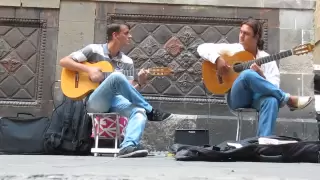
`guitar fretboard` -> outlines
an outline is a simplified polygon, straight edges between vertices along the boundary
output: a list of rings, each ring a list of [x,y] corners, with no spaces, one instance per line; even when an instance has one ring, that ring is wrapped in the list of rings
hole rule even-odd
[[[135,69],[131,69],[129,70],[115,70],[114,72],[120,72],[124,74],[126,76],[133,76],[133,77],[137,75],[136,72],[140,72],[138,71],[140,70],[136,71]],[[104,72],[104,77],[106,78],[112,73],[114,73],[112,72]]]
[[[249,61],[247,62],[234,65],[234,67],[233,67],[235,72],[240,72],[246,69],[249,69],[252,64],[255,63],[260,66],[261,65],[272,61],[279,60],[286,57],[292,56],[293,54],[292,50],[288,50],[279,53],[264,57],[256,59],[256,60]]]

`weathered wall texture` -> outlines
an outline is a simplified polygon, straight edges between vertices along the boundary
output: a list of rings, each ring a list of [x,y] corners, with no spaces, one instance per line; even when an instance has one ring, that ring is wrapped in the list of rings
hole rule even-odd
[[[0,95],[0,116],[6,116],[13,115],[19,112],[28,112],[34,114],[47,116],[51,114],[52,108],[52,96],[50,88],[55,79],[54,78],[56,63],[56,54],[58,30],[58,10],[50,9],[19,8],[11,7],[0,7]]]
[[[223,140],[235,138],[236,119],[224,104],[211,103],[222,98],[207,96],[199,78],[201,74],[199,73],[200,64],[194,50],[197,45],[202,42],[236,42],[239,22],[244,18],[251,16],[265,22],[265,29],[266,51],[271,54],[292,48],[302,43],[314,41],[314,33],[313,22],[315,1],[303,0],[259,0],[241,1],[229,0],[225,1],[217,0],[204,1],[158,0],[86,1],[61,1],[57,0],[43,1],[12,0],[0,2],[0,6],[11,6],[0,8],[0,18],[8,16],[13,12],[12,18],[21,11],[25,12],[22,17],[28,18],[48,18],[48,25],[47,32],[52,31],[52,36],[48,36],[45,53],[52,55],[47,58],[44,64],[46,73],[43,78],[48,81],[43,82],[49,100],[49,85],[55,80],[60,79],[61,68],[57,65],[58,60],[64,56],[90,43],[104,43],[106,39],[106,27],[108,23],[123,21],[130,22],[132,26],[133,41],[131,46],[124,49],[135,61],[138,67],[146,65],[143,60],[155,65],[171,65],[178,68],[174,77],[154,78],[143,92],[154,107],[177,113],[176,119],[165,122],[148,124],[145,136],[145,141],[149,148],[156,148],[162,151],[168,144],[172,143],[174,130],[178,128],[209,128],[211,136],[210,143],[218,143]],[[281,88],[295,95],[313,95],[313,55],[302,55],[289,57],[278,62],[281,72]],[[312,105],[305,110],[298,112],[289,112],[287,108],[281,109],[277,126],[277,134],[302,137],[317,138],[318,131],[314,119],[314,106]],[[244,136],[253,136],[256,125],[254,121],[249,120],[244,123]],[[55,101],[61,100],[61,94],[58,84],[55,89]],[[179,44],[183,48],[179,50],[167,48]],[[0,74],[0,88],[3,88],[3,82]],[[48,12],[45,17],[41,16],[41,12]],[[0,30],[0,40],[4,37]],[[1,100],[7,100],[8,96],[1,98]],[[31,17],[30,12],[38,15]],[[181,16],[188,16],[188,18],[181,18]],[[159,94],[165,98],[160,99]],[[45,8],[54,8],[49,10]],[[56,70],[52,67],[56,66]]]

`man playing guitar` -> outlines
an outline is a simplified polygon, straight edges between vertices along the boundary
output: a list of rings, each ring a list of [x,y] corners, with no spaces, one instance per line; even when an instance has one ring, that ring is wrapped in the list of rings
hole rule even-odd
[[[112,24],[107,28],[108,43],[104,44],[91,44],[79,50],[74,52],[60,60],[60,65],[65,68],[74,71],[82,71],[88,73],[91,81],[101,83],[91,94],[87,102],[87,110],[92,113],[117,112],[129,119],[128,123],[126,127],[124,140],[120,145],[119,157],[145,157],[149,153],[140,144],[140,140],[144,130],[147,119],[151,121],[160,121],[165,120],[171,117],[171,114],[158,111],[151,106],[142,96],[137,90],[141,88],[146,83],[148,71],[144,69],[138,72],[138,77],[130,76],[126,76],[120,72],[114,72],[105,78],[100,68],[94,67],[90,67],[83,64],[80,62],[86,62],[94,63],[100,61],[109,61],[117,71],[132,69],[134,69],[133,60],[119,50],[129,43],[131,36],[129,32],[129,26],[124,24]]]
[[[280,73],[275,61],[260,65],[261,67],[255,63],[250,66],[250,68],[241,72],[232,85],[231,90],[226,94],[228,106],[233,110],[239,108],[254,108],[258,110],[260,115],[259,120],[259,125],[257,135],[260,136],[268,136],[273,134],[276,120],[278,116],[279,108],[280,108],[286,105],[292,110],[302,109],[309,105],[312,100],[312,97],[305,97],[293,96],[288,93],[284,92],[279,88],[280,84]],[[228,44],[226,43],[217,44],[211,43],[205,43],[198,46],[197,51],[202,58],[216,64],[218,73],[221,76],[226,75],[230,69],[230,67],[220,55],[225,52],[236,53],[244,50],[250,52],[256,59],[259,58],[269,56],[269,54],[262,50],[263,48],[262,31],[262,26],[259,21],[250,18],[241,24],[239,38],[239,43]]]

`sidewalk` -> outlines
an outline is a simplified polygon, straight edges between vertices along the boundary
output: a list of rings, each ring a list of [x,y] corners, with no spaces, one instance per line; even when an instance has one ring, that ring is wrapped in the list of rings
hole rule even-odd
[[[316,173],[320,168],[320,164],[286,164],[264,163],[250,163],[244,162],[228,163],[206,162],[186,162],[176,161],[172,158],[161,156],[153,156],[145,158],[127,159],[122,159],[110,157],[97,157],[89,156],[85,157],[51,156],[27,156],[5,155],[0,155],[0,180],[16,180],[20,179],[41,180],[49,179],[52,180],[79,180],[136,180],[189,180],[193,179],[198,180],[261,180],[295,180],[310,179],[318,180],[320,175]]]

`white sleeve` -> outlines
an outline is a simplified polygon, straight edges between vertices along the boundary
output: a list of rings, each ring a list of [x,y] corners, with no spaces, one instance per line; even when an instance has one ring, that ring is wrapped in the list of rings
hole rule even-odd
[[[200,57],[204,59],[205,60],[212,62],[210,63],[215,63],[215,62],[219,56],[223,53],[227,53],[231,55],[232,54],[236,52],[241,51],[239,44],[233,44],[221,43],[217,44],[213,43],[203,43],[198,46],[197,51]]]
[[[271,61],[273,62],[268,62],[270,63],[265,64],[264,74],[266,78],[266,80],[267,80],[273,84],[277,87],[279,88],[280,86],[280,73],[277,65],[275,61]]]

